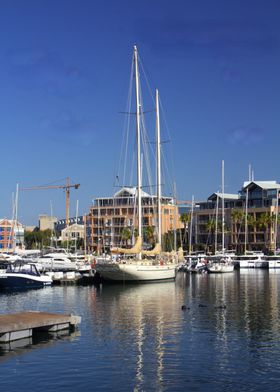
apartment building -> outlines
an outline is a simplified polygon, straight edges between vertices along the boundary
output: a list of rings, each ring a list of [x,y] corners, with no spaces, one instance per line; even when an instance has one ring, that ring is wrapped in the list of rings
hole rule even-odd
[[[111,197],[95,199],[86,218],[87,245],[88,251],[109,251],[112,246],[131,246],[136,236],[135,229],[138,225],[137,214],[137,192],[135,187],[124,187]],[[145,237],[145,228],[152,227],[156,237],[157,217],[157,197],[142,191],[142,224],[144,236],[144,246],[149,247],[148,241]],[[166,233],[182,226],[179,219],[178,208],[171,197],[162,197],[162,234]],[[125,241],[123,234],[124,229],[129,229],[131,234]]]
[[[224,232],[225,248],[229,250],[234,250],[241,253],[247,250],[258,250],[268,252],[272,252],[279,241],[279,237],[277,228],[280,184],[275,181],[252,181],[244,183],[242,189],[236,194],[228,194],[214,193],[204,202],[200,202],[198,208],[194,211],[193,218],[193,231],[192,242],[194,250],[202,249],[212,253],[217,250],[221,250],[222,242],[222,208],[224,199]]]
[[[14,251],[16,247],[22,248],[24,245],[24,228],[22,224],[13,220],[10,220],[6,218],[2,219],[0,219],[0,253],[10,253]]]

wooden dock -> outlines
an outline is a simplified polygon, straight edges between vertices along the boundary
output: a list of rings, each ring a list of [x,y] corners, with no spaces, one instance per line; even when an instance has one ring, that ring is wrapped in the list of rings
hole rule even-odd
[[[29,311],[31,312],[24,312],[13,314],[0,315],[0,343],[4,343],[20,339],[31,337],[34,331],[40,331],[55,332],[66,329],[75,329],[82,319],[78,316],[72,315],[57,314]]]

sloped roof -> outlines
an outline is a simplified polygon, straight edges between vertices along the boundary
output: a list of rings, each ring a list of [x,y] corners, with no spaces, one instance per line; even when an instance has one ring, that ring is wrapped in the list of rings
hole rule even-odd
[[[131,196],[135,196],[137,192],[137,188],[135,187],[124,187],[114,194],[114,197],[118,197],[122,196],[122,194],[126,192],[127,193],[131,195]],[[141,191],[141,196],[144,197],[151,197],[153,196],[147,193],[142,190]]]
[[[243,185],[243,189],[245,189],[249,186],[253,185],[254,183],[257,187],[258,186],[263,189],[280,189],[280,184],[279,184],[275,181],[245,181]]]
[[[234,194],[224,193],[225,194],[218,192],[216,192],[214,193],[208,197],[208,200],[212,200],[217,198],[218,197],[222,199],[223,198],[227,200],[237,200],[239,199],[239,195],[238,194]]]

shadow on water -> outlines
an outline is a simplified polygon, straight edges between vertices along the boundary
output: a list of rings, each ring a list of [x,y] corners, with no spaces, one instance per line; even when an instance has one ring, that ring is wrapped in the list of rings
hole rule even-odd
[[[23,355],[33,350],[54,345],[62,341],[72,341],[81,335],[79,331],[70,332],[69,330],[63,330],[53,333],[49,333],[45,331],[36,331],[32,337],[17,340],[5,343],[0,343],[0,362],[4,361],[13,357]]]

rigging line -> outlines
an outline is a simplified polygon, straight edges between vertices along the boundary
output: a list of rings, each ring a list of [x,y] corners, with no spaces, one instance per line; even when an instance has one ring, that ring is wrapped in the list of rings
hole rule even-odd
[[[151,167],[149,155],[148,146],[145,142],[145,141],[147,137],[147,131],[145,127],[145,124],[143,124],[142,141],[144,156],[146,164],[147,178],[150,195],[152,192],[151,193],[152,176]]]
[[[136,112],[126,111],[120,111],[117,113],[122,114],[130,115],[134,115],[138,114]],[[148,113],[154,113],[155,111],[155,109],[149,109],[151,110],[141,111],[141,115]]]
[[[120,173],[120,169],[123,161],[123,176],[122,180],[125,181],[126,164],[127,154],[128,137],[130,124],[130,118],[126,118],[124,119],[123,130],[123,135],[121,149],[119,159],[118,170],[118,174]],[[132,94],[133,72],[133,59],[131,62],[130,78],[129,81],[129,86],[126,105],[126,110],[130,110],[131,108]]]
[[[159,96],[159,104],[161,111],[167,134],[169,140],[171,145],[170,152],[171,157],[172,173],[173,179],[175,175],[174,157],[174,149],[172,140],[171,135],[169,128],[164,110],[163,105],[161,101],[161,99]]]
[[[131,187],[133,183],[133,176],[135,172],[136,160],[137,160],[136,157],[137,152],[136,151],[136,145],[137,143],[136,136],[135,134],[134,145],[132,156],[132,161],[130,173],[130,182],[129,180],[128,184],[129,182]]]
[[[151,96],[154,107],[156,106],[155,103],[154,90],[156,89],[152,89],[148,79],[147,74],[145,70],[143,62],[140,56],[138,54],[139,65],[142,71],[145,81],[147,85],[150,96]]]
[[[147,175],[148,184],[152,183],[151,168],[149,157],[148,150],[147,146],[145,142],[148,138],[147,133],[148,135],[147,130],[145,122],[144,116],[141,116],[140,120],[141,122],[141,140],[143,148],[144,158],[145,158]],[[141,114],[144,107],[143,101],[143,97],[141,84],[139,84],[139,91],[141,110]]]

